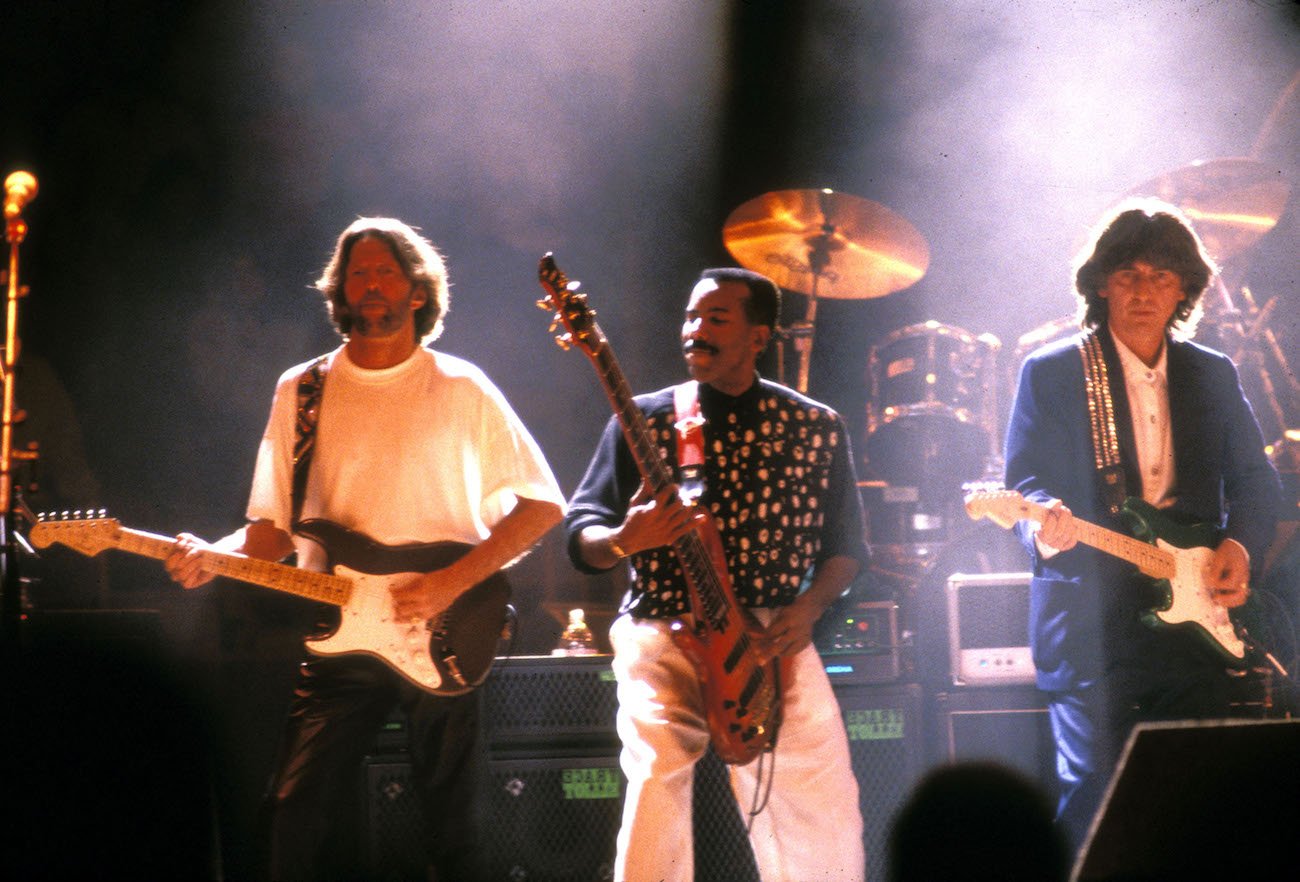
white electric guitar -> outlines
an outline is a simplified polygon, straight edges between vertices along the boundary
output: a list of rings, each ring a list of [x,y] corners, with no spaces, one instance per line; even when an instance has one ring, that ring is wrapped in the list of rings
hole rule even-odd
[[[204,566],[209,572],[338,607],[339,626],[327,636],[306,639],[306,648],[321,657],[360,652],[375,656],[422,689],[437,695],[458,695],[472,690],[486,678],[508,619],[510,586],[501,572],[459,594],[448,608],[428,621],[400,621],[394,618],[390,586],[446,566],[465,554],[472,546],[451,542],[388,546],[332,522],[316,519],[302,522],[296,531],[321,545],[327,552],[332,572],[320,573],[231,553],[211,550],[203,552]],[[114,518],[98,517],[38,521],[30,530],[30,542],[41,549],[56,542],[91,556],[112,548],[160,560],[169,556],[176,546],[173,538],[125,528]]]
[[[1225,607],[1215,601],[1204,574],[1213,553],[1215,530],[1211,525],[1179,525],[1142,500],[1130,497],[1121,508],[1139,539],[1075,518],[1078,541],[1133,564],[1163,592],[1163,601],[1144,613],[1143,621],[1153,627],[1180,627],[1196,632],[1230,664],[1242,666],[1247,650]],[[987,518],[1007,529],[1020,520],[1044,521],[1048,508],[1025,499],[1016,490],[976,491],[966,496],[965,507],[971,519]]]

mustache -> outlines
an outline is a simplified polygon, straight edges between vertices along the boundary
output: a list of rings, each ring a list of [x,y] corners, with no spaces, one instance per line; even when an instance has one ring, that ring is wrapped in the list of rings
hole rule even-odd
[[[685,342],[682,347],[683,353],[689,353],[698,351],[713,354],[717,354],[719,349],[701,340],[692,339]]]

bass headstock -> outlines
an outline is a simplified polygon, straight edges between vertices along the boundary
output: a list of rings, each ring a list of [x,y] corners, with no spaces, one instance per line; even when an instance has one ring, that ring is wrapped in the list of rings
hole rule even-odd
[[[570,281],[554,260],[552,252],[548,252],[539,261],[539,281],[547,296],[536,302],[539,308],[553,313],[550,329],[553,334],[563,326],[563,331],[556,334],[556,342],[565,350],[576,344],[592,355],[602,344],[602,335],[595,321],[595,311],[589,306],[586,294],[580,290],[580,282]]]

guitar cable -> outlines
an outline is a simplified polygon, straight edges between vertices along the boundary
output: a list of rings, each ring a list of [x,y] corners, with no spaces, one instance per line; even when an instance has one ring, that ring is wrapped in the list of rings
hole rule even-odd
[[[777,739],[774,737],[770,745],[757,759],[758,766],[755,778],[755,788],[750,808],[747,810],[745,827],[747,835],[751,833],[753,821],[767,806],[775,774],[775,750]]]
[[[1263,659],[1284,679],[1289,679],[1290,675],[1286,668],[1281,664],[1271,651],[1256,642],[1245,626],[1241,625],[1237,629],[1239,638],[1243,641],[1247,650]]]

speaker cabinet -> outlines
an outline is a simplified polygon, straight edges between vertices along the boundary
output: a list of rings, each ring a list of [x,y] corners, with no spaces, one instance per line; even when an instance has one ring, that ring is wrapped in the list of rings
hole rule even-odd
[[[482,713],[484,738],[489,750],[499,753],[552,755],[568,749],[580,754],[617,752],[619,746],[614,726],[617,707],[616,684],[610,665],[611,655],[570,657],[534,656],[499,659],[482,688]]]
[[[837,686],[835,690],[848,736],[852,767],[859,786],[860,809],[863,817],[868,879],[885,879],[885,852],[890,824],[924,767],[924,740],[922,729],[922,692],[917,684],[889,686]]]
[[[488,750],[482,829],[491,878],[519,882],[589,882],[611,878],[626,783],[618,764],[619,747],[613,724],[616,703],[608,657],[556,658],[515,659],[497,669],[483,687],[483,723]],[[890,822],[923,769],[922,695],[920,686],[840,684],[834,687],[848,735],[853,772],[858,780],[869,878],[884,879],[885,849]],[[406,758],[399,756],[371,756],[365,768],[368,879],[420,878],[424,859],[419,844],[421,825]],[[724,764],[710,751],[696,767],[693,812],[697,882],[757,882],[758,873]]]
[[[1278,721],[1140,724],[1130,737],[1074,872],[1077,880],[1146,879],[1300,879],[1300,856],[1293,842],[1300,820],[1300,721]]]
[[[625,785],[616,755],[495,760],[489,762],[489,791],[485,806],[485,854],[489,862],[489,878],[519,882],[594,882],[611,879]]]
[[[940,762],[990,760],[1014,768],[1042,784],[1048,794],[1056,791],[1055,764],[1055,745],[1043,694],[1032,686],[959,690],[937,693],[934,698],[937,724],[936,759]]]
[[[426,874],[427,859],[421,844],[423,831],[419,805],[412,785],[411,766],[403,755],[369,757],[364,764],[362,777],[365,796],[365,813],[363,859],[367,878],[383,882],[423,878]]]

